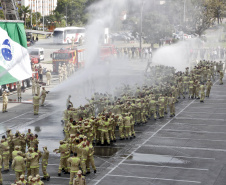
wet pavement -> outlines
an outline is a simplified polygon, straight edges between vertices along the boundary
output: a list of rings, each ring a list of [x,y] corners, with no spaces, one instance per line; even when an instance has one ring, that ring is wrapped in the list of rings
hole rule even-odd
[[[86,177],[88,184],[92,185],[96,184],[101,185],[123,185],[127,184],[134,185],[142,184],[147,185],[190,185],[194,184],[213,185],[226,185],[225,177],[226,169],[225,163],[226,159],[226,93],[226,85],[220,86],[216,83],[213,87],[211,93],[211,97],[207,99],[202,104],[197,100],[182,99],[176,106],[176,117],[172,118],[167,115],[165,119],[155,121],[151,120],[146,124],[135,127],[137,138],[130,140],[119,140],[111,146],[95,146],[95,162],[97,169],[97,174],[92,173]],[[0,133],[2,136],[7,128],[12,128],[14,134],[17,129],[26,133],[27,129],[31,128],[32,132],[39,135],[40,149],[46,145],[50,153],[49,164],[47,170],[52,179],[44,184],[51,185],[63,185],[69,183],[69,175],[64,174],[60,177],[57,176],[59,161],[59,154],[53,153],[53,150],[59,146],[59,140],[64,139],[63,126],[60,121],[62,117],[62,110],[60,110],[52,104],[57,95],[50,90],[59,82],[54,78],[51,86],[46,89],[51,91],[47,97],[46,106],[40,108],[40,113],[37,117],[33,115],[33,108],[32,104],[26,103],[9,103],[9,112],[0,115]],[[8,174],[3,174],[3,178],[4,184],[10,184],[14,181],[15,175],[11,169]],[[29,102],[32,98],[31,89],[22,94],[24,101]],[[11,99],[16,99],[16,94],[10,96]],[[41,168],[39,173],[42,175]],[[223,83],[226,84],[226,79]]]

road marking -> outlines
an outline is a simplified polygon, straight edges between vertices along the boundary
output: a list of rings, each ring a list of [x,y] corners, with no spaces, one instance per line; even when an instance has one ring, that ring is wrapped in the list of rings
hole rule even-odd
[[[221,152],[226,152],[226,151],[225,149],[221,149],[207,148],[203,148],[189,147],[185,147],[173,146],[159,145],[145,145],[143,146],[158,148],[172,148],[181,149],[196,150],[212,151]]]
[[[221,104],[225,105],[226,103],[221,103],[217,102],[217,104],[215,103],[211,103],[207,101],[203,100],[206,102],[203,104],[212,104],[221,105]],[[196,104],[200,104],[200,102],[193,102]]]
[[[127,157],[123,159],[109,171],[101,178],[93,185],[96,185],[98,184],[106,177],[118,167],[128,158],[140,148],[144,145],[153,137],[165,127],[173,120],[182,112],[194,102],[196,100],[194,100],[191,102],[180,111],[176,116],[172,118],[166,123],[162,126],[147,139],[141,144],[130,153]]]
[[[226,108],[222,108],[214,107],[202,107],[202,109],[215,109],[213,110],[218,109],[226,109]],[[199,109],[200,109],[200,107],[192,107],[192,109],[196,109],[194,108]]]
[[[187,112],[186,110],[186,115],[187,113],[196,114],[210,114],[211,113],[206,112]],[[213,114],[221,114],[225,115],[225,113],[215,113],[211,112],[212,115]]]
[[[209,169],[194,168],[188,168],[180,167],[166,166],[151,165],[136,164],[126,163],[121,164],[123,165],[127,165],[131,166],[129,165],[134,166],[139,166],[152,167],[167,168],[173,168],[177,169],[192,170],[205,171],[209,171]],[[175,158],[175,156],[172,157]]]
[[[220,126],[225,127],[226,125],[223,125],[224,123],[221,125],[215,125],[214,123],[212,124],[197,124],[183,123],[175,122],[170,124],[176,124],[181,125],[179,124],[184,125],[197,126],[214,126],[215,127]]]
[[[109,176],[116,177],[131,178],[145,179],[154,180],[169,181],[184,182],[193,183],[197,184],[201,184],[201,182],[199,181],[195,181],[183,180],[171,179],[157,178],[146,177],[136,176],[131,176],[117,175],[107,175]]]
[[[20,124],[10,129],[14,130],[18,130],[22,127],[25,127],[36,122],[46,118],[58,112],[59,111],[55,111],[50,113],[40,115],[39,117],[35,118],[32,120],[25,123]],[[6,132],[2,132],[1,134],[0,132],[0,136],[4,134]],[[22,115],[29,113],[34,113],[32,112],[27,112],[23,114]],[[13,119],[17,118],[15,117],[13,118],[11,119]],[[21,116],[20,114],[19,116]]]
[[[27,112],[22,114],[7,120],[3,122],[0,122],[0,124],[2,124],[17,118],[22,116],[28,113],[31,113],[31,111],[29,111]]]
[[[219,142],[226,142],[226,140],[217,140],[203,139],[188,138],[184,138],[172,137],[165,137],[155,136],[155,138],[160,138],[161,140],[161,138],[165,139],[169,139],[184,140],[191,140],[206,141],[211,141],[216,142],[214,141]]]
[[[186,130],[182,130],[168,129],[163,129],[163,131],[171,131],[175,132],[173,131],[178,132],[187,132],[200,133],[204,133],[217,134],[226,134],[226,132],[216,132],[202,131],[198,131]]]
[[[201,118],[196,118],[192,117],[194,118],[188,117],[178,117],[175,119],[183,119],[196,120],[204,120],[209,121],[207,120],[212,121],[225,121],[225,119],[215,119]]]

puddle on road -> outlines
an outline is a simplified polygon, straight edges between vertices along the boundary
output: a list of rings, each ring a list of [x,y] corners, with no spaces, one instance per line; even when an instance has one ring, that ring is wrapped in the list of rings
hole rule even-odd
[[[109,157],[113,156],[116,152],[120,150],[122,148],[116,147],[118,148],[114,147],[94,147],[95,153],[93,153],[97,156],[102,157]]]
[[[182,160],[178,158],[176,158],[172,156],[151,154],[144,154],[138,153],[134,153],[134,154],[128,157],[127,160],[138,161],[142,162],[159,163],[165,163],[170,164],[168,163],[175,164],[183,164],[188,163],[188,161]],[[120,157],[126,157],[129,155],[123,155]]]

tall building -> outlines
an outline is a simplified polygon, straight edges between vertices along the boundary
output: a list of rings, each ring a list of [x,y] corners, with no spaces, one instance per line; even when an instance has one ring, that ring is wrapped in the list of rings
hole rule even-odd
[[[43,15],[45,16],[50,15],[52,11],[54,11],[57,5],[57,0],[22,0],[21,3],[21,5],[28,6],[30,6],[30,8],[32,11],[33,12],[40,12],[43,17]]]

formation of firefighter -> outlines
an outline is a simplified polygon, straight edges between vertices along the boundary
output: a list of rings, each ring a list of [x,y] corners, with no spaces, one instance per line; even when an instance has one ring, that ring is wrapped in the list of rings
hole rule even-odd
[[[223,77],[224,71],[222,62],[217,62],[201,61],[192,69],[186,68],[185,72],[176,72],[176,68],[161,65],[151,67],[150,72],[146,76],[145,84],[141,87],[131,87],[128,85],[115,89],[114,96],[110,94],[94,93],[91,99],[87,99],[88,103],[86,105],[75,108],[70,100],[70,95],[67,100],[67,108],[63,113],[63,119],[65,136],[64,140],[60,140],[60,148],[53,151],[61,154],[58,175],[61,176],[61,172],[69,173],[73,167],[73,173],[70,173],[70,184],[80,168],[84,176],[90,173],[90,164],[96,174],[96,169],[93,156],[94,152],[93,145],[110,145],[118,139],[122,140],[127,139],[131,139],[136,137],[135,129],[134,125],[146,124],[148,120],[152,119],[154,120],[164,118],[170,111],[170,117],[175,116],[175,105],[181,97],[185,98],[188,94],[188,98],[195,99],[200,99],[200,102],[204,102],[205,97],[209,97],[213,81],[219,76],[221,86]],[[70,157],[71,152],[75,158],[73,163]],[[117,129],[120,135],[115,134]]]
[[[137,86],[133,87],[126,85],[115,89],[114,95],[95,92],[91,99],[87,99],[88,103],[86,105],[75,108],[70,100],[70,95],[67,101],[67,108],[64,112],[62,121],[64,125],[65,138],[61,140],[59,148],[53,151],[60,154],[60,162],[58,171],[58,175],[61,176],[63,172],[70,175],[70,179],[69,184],[85,184],[85,175],[91,173],[91,166],[94,173],[97,172],[94,161],[94,144],[109,145],[119,140],[136,138],[135,125],[139,125],[146,124],[148,120],[163,119],[170,111],[170,117],[175,116],[175,104],[182,98],[200,99],[200,102],[204,102],[205,97],[209,97],[212,85],[212,81],[219,77],[219,85],[223,84],[222,80],[224,75],[225,69],[222,62],[201,61],[192,69],[186,68],[185,72],[176,72],[176,68],[160,65],[150,67],[150,71],[146,75],[145,81],[143,85],[139,87]],[[29,185],[38,184],[43,184],[42,180],[50,180],[50,176],[47,172],[49,153],[47,147],[43,147],[43,154],[38,147],[39,142],[37,134],[32,134],[30,128],[26,134],[17,131],[14,135],[9,128],[6,134],[2,137],[0,147],[0,161],[4,168],[4,172],[9,172],[9,163],[16,174],[16,184],[28,183]],[[39,160],[42,160],[41,164],[44,177],[40,179],[39,170]],[[0,172],[0,185],[2,182],[2,176]],[[23,176],[27,170],[27,179]],[[3,101],[5,95],[3,93]]]

